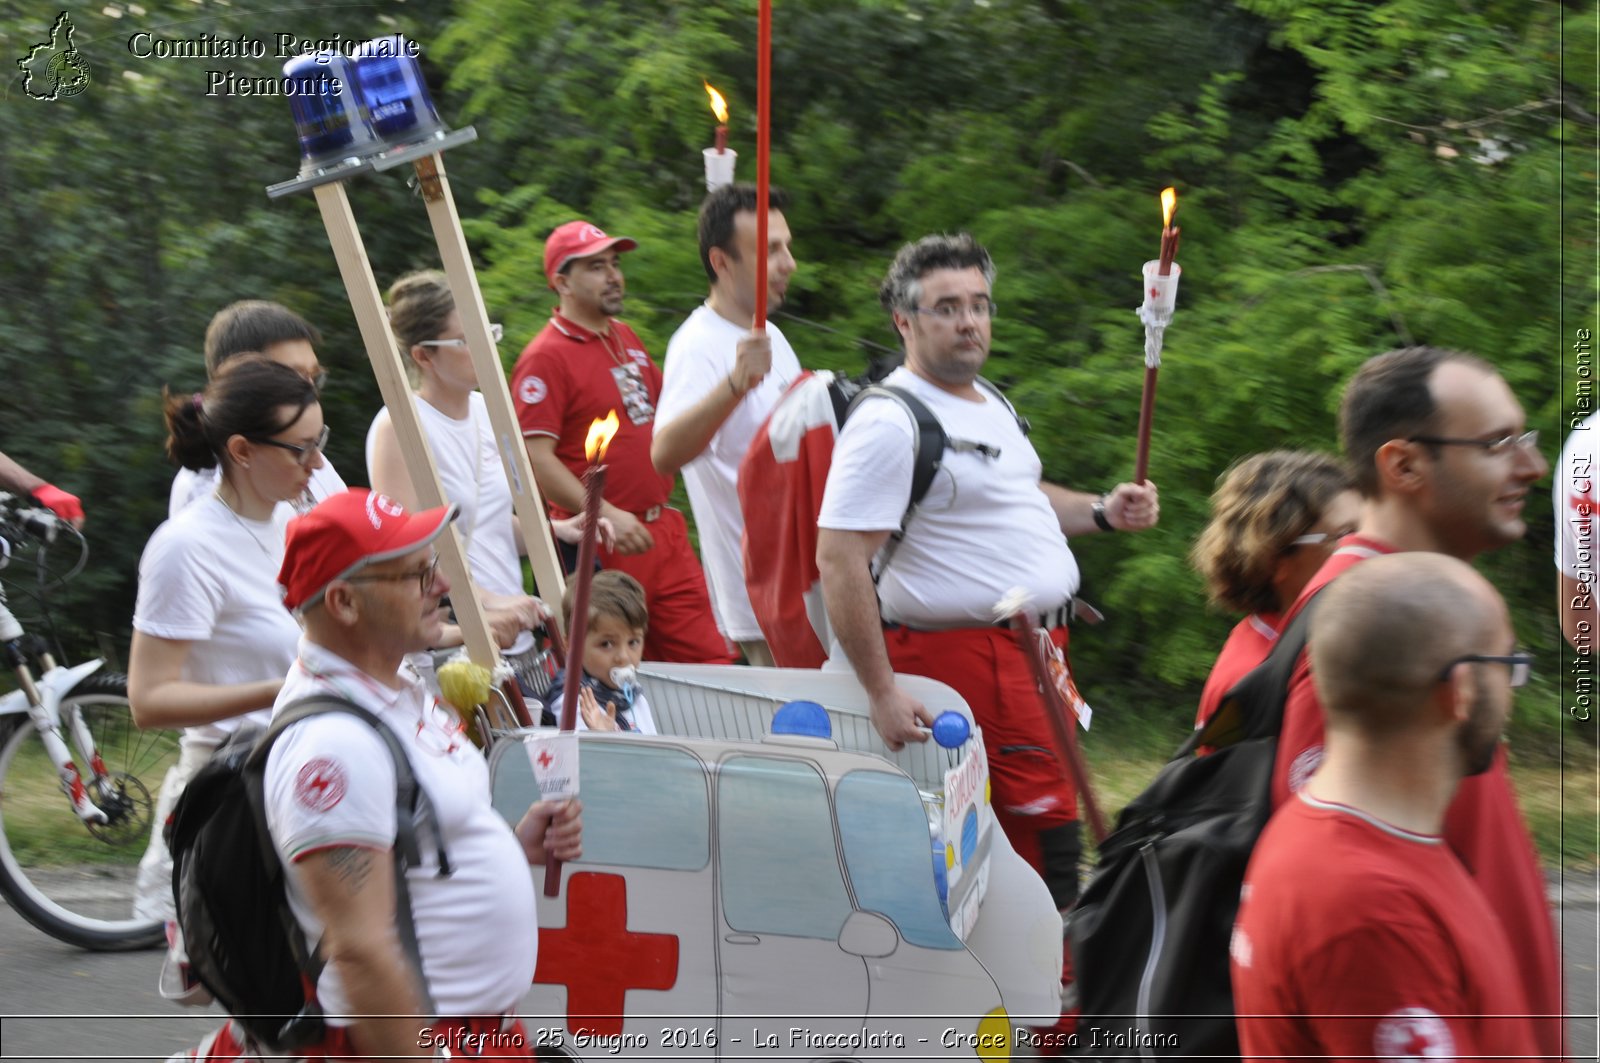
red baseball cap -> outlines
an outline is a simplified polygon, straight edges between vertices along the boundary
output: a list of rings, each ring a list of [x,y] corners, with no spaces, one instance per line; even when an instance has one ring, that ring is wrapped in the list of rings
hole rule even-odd
[[[296,611],[319,600],[332,581],[348,577],[365,566],[404,556],[435,540],[459,513],[455,504],[410,514],[391,498],[358,487],[325,499],[308,512],[292,519],[288,524],[284,560],[278,578],[287,608]]]
[[[614,247],[621,252],[637,249],[637,242],[630,238],[609,236],[598,227],[582,220],[575,220],[557,227],[547,240],[543,257],[548,286],[554,290],[554,279],[571,260],[599,254]]]

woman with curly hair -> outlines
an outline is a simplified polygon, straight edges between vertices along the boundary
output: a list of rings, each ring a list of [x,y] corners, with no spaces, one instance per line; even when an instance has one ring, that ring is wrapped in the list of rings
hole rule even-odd
[[[1344,536],[1355,530],[1362,506],[1352,478],[1336,458],[1313,452],[1279,450],[1248,456],[1224,473],[1212,498],[1212,518],[1191,551],[1191,562],[1205,579],[1212,603],[1245,615],[1226,640],[1202,691],[1195,727],[1203,726],[1232,687],[1267,657],[1282,627],[1282,616]]]

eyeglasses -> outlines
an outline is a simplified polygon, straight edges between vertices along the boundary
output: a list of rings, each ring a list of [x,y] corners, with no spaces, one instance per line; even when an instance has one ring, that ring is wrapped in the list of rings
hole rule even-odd
[[[287,450],[295,453],[297,462],[303,467],[309,468],[317,455],[324,453],[330,433],[329,427],[325,425],[313,443],[303,445],[293,444],[263,437],[247,437],[251,442]]]
[[[420,341],[416,345],[428,347],[439,347],[466,346],[467,340],[460,338],[442,340]],[[501,323],[492,323],[489,328],[492,341],[497,345],[503,340],[504,328]]]
[[[1515,447],[1530,451],[1536,450],[1540,434],[1538,430],[1531,430],[1519,434],[1509,435],[1493,439],[1471,439],[1424,436],[1408,437],[1407,442],[1422,443],[1437,446],[1453,445],[1478,447],[1493,455],[1501,455],[1511,452]]]
[[[328,377],[328,372],[324,369],[319,368],[312,374],[306,378],[311,384],[315,392],[320,395]]]
[[[977,300],[970,304],[944,303],[931,307],[912,307],[913,312],[929,316],[944,322],[953,322],[969,312],[975,320],[981,321],[993,318],[997,312],[997,305],[991,300]]]
[[[1457,658],[1445,666],[1440,673],[1438,678],[1441,682],[1448,678],[1450,672],[1458,663],[1501,663],[1510,666],[1510,686],[1515,689],[1524,686],[1529,680],[1534,659],[1533,655],[1525,652],[1518,652],[1510,655],[1465,655]]]
[[[439,564],[439,559],[436,555],[427,566],[419,570],[395,573],[358,575],[346,577],[346,582],[399,582],[409,580],[417,580],[420,596],[426,598],[436,581]]]

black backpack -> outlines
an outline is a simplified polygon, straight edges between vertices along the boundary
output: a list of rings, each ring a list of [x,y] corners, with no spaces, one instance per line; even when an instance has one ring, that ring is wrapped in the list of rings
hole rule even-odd
[[[1066,923],[1080,1011],[1076,1055],[1239,1058],[1229,966],[1229,946],[1245,871],[1251,852],[1272,811],[1270,786],[1289,683],[1305,642],[1314,596],[1277,640],[1270,656],[1229,690],[1209,724],[1193,733],[1157,776],[1119,815],[1115,830],[1101,843],[1097,868]],[[1214,751],[1198,758],[1193,752],[1203,745]]]
[[[324,1036],[326,1023],[313,991],[325,963],[303,933],[288,903],[284,870],[268,830],[264,798],[264,776],[268,750],[289,725],[311,716],[342,711],[363,720],[382,737],[393,758],[397,780],[394,861],[397,919],[403,945],[419,973],[421,964],[405,878],[406,868],[421,864],[417,838],[419,824],[435,825],[430,802],[416,781],[399,739],[372,713],[348,700],[317,695],[291,703],[278,712],[268,728],[244,727],[229,737],[189,783],[176,804],[165,835],[173,860],[173,884],[178,916],[193,973],[252,1038],[270,1052],[287,1052]],[[450,872],[441,841],[437,854],[441,876]],[[424,977],[422,989],[427,1010],[433,1012]]]

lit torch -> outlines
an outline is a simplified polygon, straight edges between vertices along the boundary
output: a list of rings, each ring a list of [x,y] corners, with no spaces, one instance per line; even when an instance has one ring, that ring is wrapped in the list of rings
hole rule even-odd
[[[1135,481],[1143,485],[1148,469],[1150,438],[1156,387],[1165,330],[1173,315],[1178,285],[1182,270],[1174,261],[1181,230],[1171,224],[1176,211],[1177,197],[1175,189],[1168,186],[1160,195],[1163,223],[1158,260],[1146,262],[1143,267],[1144,300],[1137,313],[1145,328],[1145,374],[1137,438]]]
[[[582,685],[583,667],[582,663],[601,504],[607,468],[603,461],[606,450],[621,422],[613,408],[606,417],[592,421],[585,443],[585,455],[590,464],[583,477],[585,492],[572,612],[568,634],[567,672],[559,721],[559,728],[565,732],[575,731],[579,689]],[[552,858],[546,861],[545,896],[555,896],[559,891],[561,862]]]
[[[736,152],[727,149],[729,112],[726,100],[718,90],[702,81],[710,100],[710,105],[718,123],[715,129],[715,146],[703,151],[707,191],[711,191],[733,182],[737,156]]]

